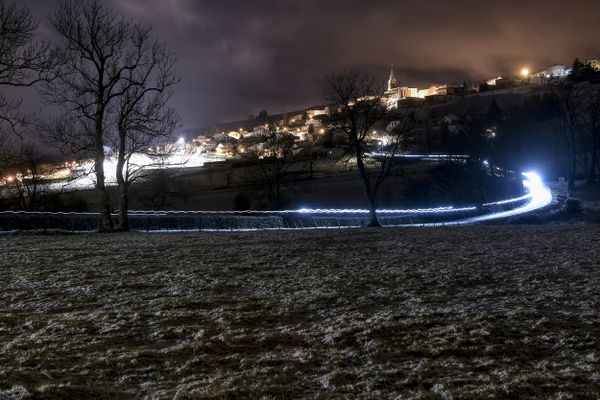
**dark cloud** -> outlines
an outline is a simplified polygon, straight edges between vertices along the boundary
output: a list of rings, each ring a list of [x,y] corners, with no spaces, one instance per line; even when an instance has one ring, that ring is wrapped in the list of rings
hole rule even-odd
[[[513,71],[525,64],[539,69],[553,63],[570,63],[574,57],[600,57],[598,45],[600,4],[597,0],[558,1],[546,0],[478,0],[368,0],[219,0],[106,0],[109,4],[138,21],[152,25],[155,31],[178,55],[183,80],[177,89],[173,102],[183,116],[185,126],[190,128],[238,118],[266,109],[273,113],[298,108],[320,102],[319,80],[324,73],[348,66],[358,66],[380,74],[384,80],[390,64],[395,64],[398,79],[408,85],[479,80]],[[47,0],[31,0],[26,3],[42,21],[51,10],[52,3]],[[46,22],[42,24],[42,35],[52,35]]]

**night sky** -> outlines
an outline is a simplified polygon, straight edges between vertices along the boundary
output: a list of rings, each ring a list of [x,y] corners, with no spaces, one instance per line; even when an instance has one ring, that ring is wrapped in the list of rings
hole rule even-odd
[[[153,26],[155,33],[177,53],[183,81],[176,89],[173,104],[180,112],[185,128],[195,128],[246,117],[263,109],[272,113],[294,110],[322,102],[319,83],[324,73],[349,66],[356,66],[378,74],[385,80],[391,63],[396,66],[396,74],[401,84],[423,86],[432,83],[459,83],[464,80],[477,81],[514,71],[523,65],[530,65],[534,71],[553,63],[571,63],[574,57],[600,58],[600,0],[549,1],[477,0],[380,0],[289,0],[107,0],[106,2],[134,19]],[[18,3],[28,6],[41,21],[41,36],[52,37],[46,17],[54,6],[51,0],[26,0]],[[35,95],[28,93],[24,96],[29,108],[40,102]]]

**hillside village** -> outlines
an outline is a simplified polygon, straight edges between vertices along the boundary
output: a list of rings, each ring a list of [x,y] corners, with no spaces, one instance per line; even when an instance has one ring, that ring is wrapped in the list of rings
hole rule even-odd
[[[571,72],[571,68],[564,65],[553,65],[532,74],[527,67],[523,67],[516,76],[489,79],[478,85],[467,85],[453,86],[445,84],[434,84],[426,88],[419,88],[400,85],[392,65],[385,90],[380,97],[381,101],[389,110],[401,112],[408,109],[436,109],[445,110],[435,123],[439,129],[440,124],[449,125],[449,129],[453,131],[452,122],[458,119],[452,112],[460,113],[468,103],[469,108],[479,103],[482,113],[489,105],[491,98],[514,95],[526,95],[542,92],[547,86],[560,84]],[[288,135],[294,142],[294,148],[299,152],[304,148],[330,141],[327,121],[332,112],[330,106],[317,106],[303,110],[277,115],[269,116],[266,111],[262,111],[257,118],[201,129],[201,134],[194,136],[190,145],[205,155],[230,159],[243,159],[262,158],[268,154],[264,139],[268,135],[270,125],[274,125],[279,135]],[[385,142],[386,132],[393,128],[393,123],[373,132],[373,139]],[[586,60],[586,66],[596,71],[600,71],[600,60]]]
[[[271,115],[265,110],[261,111],[256,117],[186,132],[173,143],[161,143],[134,157],[140,171],[167,168],[196,168],[213,163],[221,163],[228,160],[259,160],[274,154],[269,142],[269,136],[286,142],[291,156],[303,158],[335,158],[342,155],[345,136],[334,133],[329,127],[329,120],[334,110],[327,104],[282,114]],[[448,135],[457,134],[464,129],[464,113],[475,113],[480,116],[488,112],[491,104],[497,105],[514,100],[515,96],[530,96],[542,94],[549,88],[560,85],[571,73],[573,69],[563,65],[553,65],[534,73],[525,66],[514,75],[489,79],[476,85],[464,83],[459,86],[443,84],[434,84],[426,88],[409,87],[400,83],[392,66],[384,90],[377,96],[390,113],[385,121],[380,122],[370,134],[370,141],[375,147],[387,145],[389,134],[397,123],[394,117],[407,112],[414,111],[428,122],[415,127],[413,134],[400,151],[431,151],[430,135],[434,132],[446,131]],[[94,187],[92,176],[93,160],[68,160],[61,164],[44,165],[37,178],[56,182],[55,188],[62,190],[74,190]],[[21,172],[0,177],[0,187],[8,187],[26,178]],[[111,172],[115,169],[116,162],[111,149],[107,149],[106,166],[109,184],[116,184]],[[581,64],[585,69],[596,72],[600,71],[600,60],[591,59]],[[485,126],[485,135],[489,140],[496,136],[495,125]]]

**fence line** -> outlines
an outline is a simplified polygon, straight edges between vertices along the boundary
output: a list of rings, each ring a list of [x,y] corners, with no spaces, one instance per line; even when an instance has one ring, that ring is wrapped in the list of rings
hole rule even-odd
[[[128,217],[131,231],[224,231],[286,229],[345,228],[364,226],[369,222],[368,210],[354,210],[350,209],[338,210],[319,209],[313,210],[302,209],[298,210],[266,211],[132,211]],[[6,211],[0,213],[0,231],[44,231],[92,232],[97,229],[100,219],[99,214],[91,212],[36,212]],[[479,206],[456,208],[442,207],[434,209],[380,210],[378,216],[382,225],[399,225],[442,224],[456,220],[514,208],[526,202],[528,197],[524,196],[507,203],[497,202]],[[118,218],[118,214],[111,214],[116,224]]]

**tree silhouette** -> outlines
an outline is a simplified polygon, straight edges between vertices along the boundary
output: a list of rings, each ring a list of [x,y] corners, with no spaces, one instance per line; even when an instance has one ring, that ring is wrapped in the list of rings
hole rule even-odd
[[[148,69],[148,63],[154,63],[153,57],[155,48],[148,36],[148,29],[122,16],[98,0],[59,0],[50,20],[61,44],[56,48],[60,62],[55,69],[57,78],[44,86],[43,94],[47,101],[62,107],[64,115],[54,122],[47,131],[50,140],[73,152],[93,154],[94,168],[101,218],[98,231],[109,232],[114,230],[111,214],[110,196],[105,184],[106,176],[104,168],[105,154],[112,113],[120,99],[133,93],[144,93],[148,81],[145,72],[153,73],[153,69]]]
[[[356,163],[359,175],[362,181],[369,206],[369,226],[380,226],[376,211],[378,191],[389,174],[394,163],[394,156],[400,148],[400,144],[407,134],[414,121],[414,116],[411,112],[397,116],[398,124],[389,134],[390,141],[387,146],[376,146],[381,153],[375,158],[370,156],[371,149],[370,145],[374,141],[373,132],[373,127],[388,115],[388,111],[382,101],[377,88],[381,87],[374,76],[355,69],[351,69],[330,74],[325,77],[323,84],[324,97],[331,105],[334,111],[331,116],[329,128],[335,135],[336,131],[345,135],[348,141],[346,151]]]

